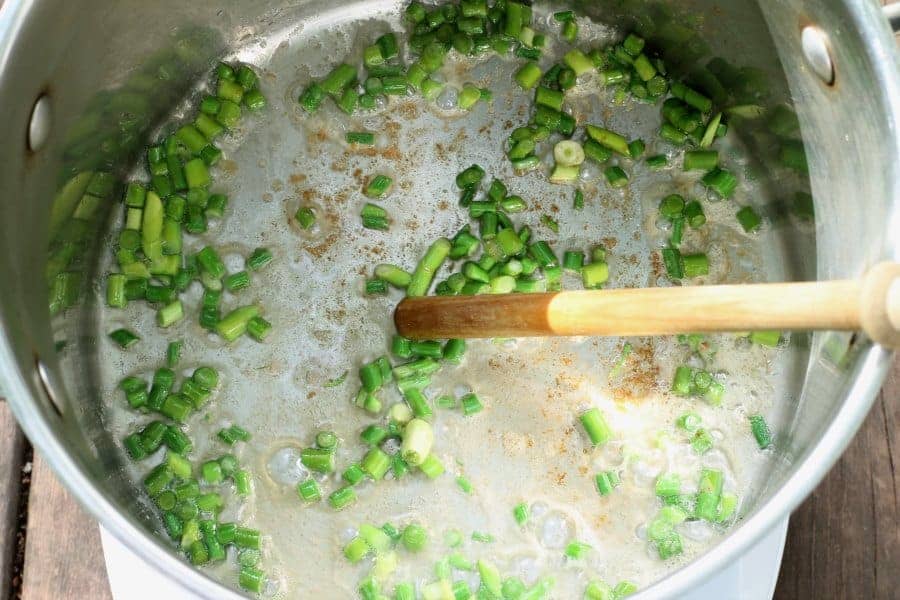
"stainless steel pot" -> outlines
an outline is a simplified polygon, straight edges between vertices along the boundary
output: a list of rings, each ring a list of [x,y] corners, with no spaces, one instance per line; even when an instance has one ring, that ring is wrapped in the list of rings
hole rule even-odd
[[[46,307],[54,276],[63,268],[80,274],[89,289],[97,276],[97,234],[104,226],[109,205],[101,205],[84,222],[94,228],[81,234],[81,244],[59,244],[60,225],[97,171],[120,173],[128,168],[144,140],[170,106],[187,95],[196,78],[216,56],[287,23],[336,15],[364,15],[376,9],[374,3],[334,5],[316,0],[287,4],[122,1],[115,3],[6,0],[0,9],[0,95],[6,112],[1,127],[5,146],[0,167],[0,277],[5,283],[0,304],[0,373],[13,409],[30,439],[73,493],[104,526],[142,558],[202,597],[229,598],[238,596],[185,564],[154,536],[156,526],[139,490],[131,485],[105,424],[96,386],[93,307],[89,298],[67,311],[61,310],[78,299],[55,298],[52,316]],[[793,248],[796,260],[789,272],[798,278],[837,278],[857,275],[879,260],[900,260],[900,136],[900,60],[887,22],[874,2],[802,0],[760,3],[678,2],[669,6],[637,0],[626,2],[575,2],[578,8],[601,19],[632,24],[650,35],[666,36],[657,19],[665,14],[670,25],[689,13],[692,27],[679,26],[699,45],[682,44],[679,57],[686,69],[709,48],[739,63],[782,68],[798,113],[808,159],[816,212],[815,261],[810,240],[798,240]],[[729,563],[800,502],[820,480],[850,440],[868,410],[892,358],[887,351],[857,336],[818,334],[808,339],[808,359],[794,383],[788,441],[780,450],[782,459],[729,535],[700,558],[646,590],[641,597],[675,597]],[[56,343],[64,339],[78,350],[65,361],[58,360]],[[773,97],[787,96],[788,88],[773,90]],[[108,116],[129,113],[128,122]]]

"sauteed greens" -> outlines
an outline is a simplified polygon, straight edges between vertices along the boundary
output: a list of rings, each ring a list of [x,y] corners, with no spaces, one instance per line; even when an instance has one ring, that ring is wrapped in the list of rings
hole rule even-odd
[[[384,32],[321,78],[309,81],[296,98],[305,115],[314,115],[333,102],[346,116],[365,114],[413,97],[454,116],[496,102],[492,90],[467,80],[460,89],[448,85],[441,71],[447,60],[476,60],[493,53],[511,62],[508,75],[531,101],[499,149],[516,175],[504,178],[475,163],[449,176],[468,222],[429,243],[416,264],[372,263],[360,292],[373,299],[401,290],[408,296],[540,292],[577,284],[593,290],[616,282],[612,243],[599,238],[589,247],[565,247],[556,240],[562,223],[599,208],[582,185],[586,169],[601,169],[608,188],[627,191],[637,169],[699,171],[708,199],[673,192],[660,195],[654,221],[669,234],[664,246],[650,250],[668,284],[703,283],[716,259],[697,245],[708,239],[708,200],[732,198],[740,181],[717,145],[729,132],[729,122],[763,110],[750,102],[736,103],[728,88],[748,84],[721,63],[711,91],[690,86],[636,32],[602,47],[581,35],[584,23],[573,11],[557,12],[543,22],[528,4],[506,0],[463,0],[432,7],[414,1],[405,8],[406,33]],[[211,244],[190,252],[211,221],[227,219],[230,198],[213,190],[224,152],[217,144],[249,114],[266,120],[267,102],[257,72],[248,65],[220,63],[197,111],[146,150],[147,177],[128,183],[115,253],[118,269],[106,279],[106,304],[116,310],[141,301],[155,311],[158,328],[173,328],[187,318],[220,340],[222,354],[245,335],[263,345],[279,324],[268,321],[266,307],[243,299],[260,275],[285,258],[286,248],[255,248],[237,269],[226,265],[225,251]],[[130,374],[119,385],[127,406],[146,418],[122,442],[130,459],[149,465],[144,484],[171,539],[194,565],[233,562],[239,585],[249,592],[275,593],[260,559],[266,537],[251,526],[219,519],[227,503],[251,498],[256,476],[230,452],[255,440],[241,422],[216,424],[218,454],[199,458],[184,425],[212,419],[210,408],[223,386],[217,369],[203,364],[182,372],[192,360],[181,339],[171,339],[151,380]],[[459,492],[471,497],[481,490],[435,449],[453,412],[467,420],[490,419],[490,396],[473,389],[435,396],[429,388],[442,373],[467,360],[467,343],[462,339],[415,341],[393,335],[372,360],[323,384],[340,391],[352,382],[351,403],[371,419],[355,441],[352,432],[323,429],[304,443],[298,459],[306,474],[294,487],[298,512],[325,502],[333,511],[350,510],[361,496],[380,493],[370,482],[454,478]],[[551,596],[557,572],[546,572],[532,582],[497,567],[489,552],[467,556],[463,539],[485,546],[503,542],[487,532],[439,531],[412,518],[402,523],[361,523],[342,548],[348,563],[369,565],[357,589],[364,599],[535,599]],[[685,526],[698,523],[714,531],[733,522],[740,501],[724,469],[701,465],[688,479],[672,471],[651,477],[650,516],[638,537],[660,561],[683,554]],[[706,337],[680,336],[691,359],[675,369],[669,396],[719,408],[727,394],[724,376],[704,366],[715,347]],[[391,199],[406,192],[391,169],[363,174],[359,227],[399,240],[401,215],[391,209]],[[600,117],[572,109],[575,96],[610,90],[612,111],[640,102],[659,107],[658,139],[632,139]],[[573,414],[564,444],[587,456],[599,456],[624,435],[620,418],[589,402]],[[693,411],[681,413],[655,444],[675,435],[701,458],[719,444],[722,436]],[[590,482],[598,504],[622,492],[625,466],[599,461],[574,475]],[[563,190],[572,213],[536,206],[517,176],[546,168],[546,180]],[[437,546],[443,555],[425,582],[399,581],[393,576],[400,562]],[[622,598],[638,589],[632,582],[586,573],[583,596],[592,600]],[[496,507],[496,516],[526,531],[548,508],[524,497],[520,503]],[[592,554],[592,544],[572,538],[559,545],[560,572]],[[302,203],[292,215],[292,226],[314,233],[325,217],[313,203]],[[342,136],[349,148],[375,150],[380,133],[355,126]],[[763,450],[773,445],[773,436],[762,414],[751,414],[745,428]],[[748,204],[734,209],[735,220],[747,235],[760,230],[764,219]],[[123,351],[132,352],[142,341],[139,334],[120,326],[108,335]],[[608,378],[619,378],[632,360],[633,345],[626,342]],[[752,343],[772,347],[781,341],[778,331],[750,334]],[[791,168],[805,169],[802,151],[783,156]],[[352,460],[340,459],[340,446],[352,446]],[[504,456],[483,456],[502,469]]]

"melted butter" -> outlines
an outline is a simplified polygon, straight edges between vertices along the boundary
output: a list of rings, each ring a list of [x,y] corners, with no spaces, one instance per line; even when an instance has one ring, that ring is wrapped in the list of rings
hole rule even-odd
[[[144,337],[136,352],[121,353],[106,344],[100,352],[114,358],[99,365],[108,401],[108,423],[121,436],[145,420],[123,409],[115,385],[124,374],[150,374],[162,362],[167,338],[183,338],[185,374],[203,363],[218,368],[223,383],[205,413],[189,423],[196,462],[230,451],[214,438],[220,427],[236,422],[252,432],[252,442],[231,449],[253,473],[255,492],[243,505],[229,493],[223,520],[238,519],[265,532],[264,566],[275,582],[269,593],[295,599],[312,590],[334,597],[349,596],[372,564],[347,565],[340,550],[360,523],[422,523],[432,536],[426,550],[415,556],[400,550],[400,565],[390,581],[432,581],[433,562],[451,552],[442,542],[444,531],[457,528],[466,539],[459,550],[471,559],[490,558],[505,575],[519,575],[530,583],[541,574],[558,578],[552,598],[577,598],[590,578],[648,585],[710,547],[725,530],[691,523],[682,527],[685,553],[663,563],[641,536],[660,506],[652,491],[656,475],[676,471],[690,492],[703,466],[722,469],[726,490],[747,498],[764,478],[768,455],[759,452],[748,431],[747,414],[765,413],[788,393],[793,351],[756,348],[731,336],[714,336],[716,352],[706,367],[720,374],[727,390],[722,408],[668,394],[674,368],[688,360],[688,351],[670,339],[630,339],[635,349],[617,378],[608,379],[624,339],[472,341],[461,366],[447,366],[435,376],[428,398],[474,389],[486,407],[476,416],[436,409],[434,450],[448,470],[434,482],[417,475],[358,486],[359,502],[337,514],[324,503],[304,507],[292,486],[305,472],[296,465],[296,450],[312,445],[316,431],[333,429],[341,438],[335,476],[318,477],[326,494],[339,485],[340,471],[363,455],[357,434],[373,419],[352,405],[358,366],[386,352],[392,329],[391,312],[399,297],[363,298],[361,286],[375,264],[386,261],[411,269],[433,238],[453,235],[469,218],[457,205],[456,173],[475,161],[525,199],[530,209],[512,219],[535,228],[535,239],[549,239],[557,252],[601,243],[608,249],[612,287],[668,284],[651,254],[665,236],[654,224],[658,199],[673,191],[705,199],[696,176],[624,162],[632,183],[623,191],[608,189],[601,180],[585,182],[586,210],[571,210],[573,188],[549,185],[541,173],[515,177],[500,151],[511,129],[527,121],[527,98],[508,86],[512,63],[491,57],[467,69],[452,64],[446,79],[457,87],[471,80],[494,89],[494,103],[477,105],[466,117],[397,99],[382,110],[348,119],[328,103],[311,119],[304,116],[294,100],[307,75],[262,85],[271,105],[266,115],[249,120],[226,150],[230,160],[214,172],[216,190],[230,194],[229,217],[201,237],[185,239],[187,252],[213,243],[223,255],[246,256],[258,245],[272,248],[276,261],[253,277],[252,287],[224,300],[223,310],[256,301],[276,328],[264,345],[244,338],[227,347],[196,324],[201,291],[196,283],[186,297],[186,319],[161,336],[147,307],[133,303],[123,312],[103,312],[102,332],[126,322]],[[703,202],[711,225],[685,234],[685,249],[709,248],[712,270],[705,283],[782,277],[782,245],[771,230],[752,238],[740,232],[730,204]],[[613,107],[604,93],[585,94],[576,101],[589,118],[648,141],[647,155],[657,152],[658,106]],[[362,230],[359,220],[364,180],[377,172],[395,177],[394,191],[380,203],[392,215],[393,225],[388,233]],[[308,26],[287,41],[256,56],[249,48],[242,59],[264,58],[269,74],[295,74],[305,48],[320,42],[324,31]],[[606,446],[591,449],[577,421],[578,413],[591,406],[602,407],[616,435]],[[716,436],[715,448],[704,456],[695,455],[674,420],[691,409]],[[364,129],[380,132],[377,149],[350,149],[342,142],[344,131]],[[593,486],[595,472],[611,469],[621,472],[622,483],[610,496],[600,497]],[[313,231],[299,231],[290,218],[300,205],[312,205],[320,217]],[[560,546],[576,538],[594,548],[580,561],[565,560]],[[512,508],[522,501],[530,505],[532,517],[523,529],[512,520]],[[341,55],[371,36],[357,32],[340,37]],[[737,200],[765,196],[762,188],[743,180]],[[560,221],[559,236],[536,224],[544,212]],[[229,585],[236,584],[231,564],[212,569]],[[319,77],[335,55],[302,68]],[[469,538],[473,530],[490,533],[498,541],[482,544]],[[465,495],[454,482],[457,475],[469,478],[475,491]],[[349,369],[347,382],[333,389],[323,385]],[[386,406],[401,399],[393,389],[382,394]],[[565,288],[580,288],[578,280],[566,275]],[[135,468],[137,479],[149,462]]]

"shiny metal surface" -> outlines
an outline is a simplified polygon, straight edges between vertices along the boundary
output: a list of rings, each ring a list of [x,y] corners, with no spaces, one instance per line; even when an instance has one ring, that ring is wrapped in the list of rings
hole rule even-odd
[[[827,85],[833,85],[835,75],[833,62],[830,55],[829,45],[826,34],[819,28],[813,25],[806,25],[801,32],[801,43],[804,54],[810,66],[817,76]]]
[[[27,142],[28,149],[32,152],[37,152],[42,149],[49,137],[52,117],[49,98],[45,95],[41,95],[35,102],[32,112],[29,124]]]
[[[0,9],[0,95],[6,109],[1,129],[8,143],[0,169],[0,276],[18,285],[0,298],[0,374],[14,410],[29,437],[81,502],[128,548],[200,596],[231,599],[239,596],[183,563],[152,534],[158,529],[144,495],[131,485],[107,429],[94,375],[78,360],[56,361],[55,342],[66,341],[76,357],[96,353],[91,293],[80,307],[48,315],[47,248],[60,247],[54,209],[80,197],[97,171],[120,174],[130,168],[138,148],[171,107],[188,94],[198,75],[220,54],[296,24],[339,12],[354,16],[368,10],[361,5],[332,6],[316,1],[287,6],[257,6],[234,1],[211,5],[168,2],[68,3],[7,0]],[[852,277],[880,259],[900,259],[900,171],[900,142],[896,135],[900,111],[900,78],[897,51],[881,13],[873,3],[789,1],[756,5],[740,2],[723,5],[713,20],[708,3],[696,2],[669,7],[647,2],[584,4],[583,9],[609,19],[623,19],[669,45],[670,59],[685,70],[715,54],[733,58],[751,53],[757,66],[775,70],[779,56],[804,135],[816,206],[815,262],[809,241],[797,240],[789,272],[800,279]],[[743,521],[728,537],[695,562],[641,593],[641,598],[675,596],[713,574],[760,537],[808,494],[843,450],[864,417],[891,359],[885,350],[848,335],[826,334],[812,337],[805,377],[796,381],[796,405],[783,407],[790,415],[791,433],[781,461]],[[828,36],[837,79],[826,87],[805,60],[800,31],[812,23]],[[33,100],[46,90],[54,123],[43,151],[29,155],[26,147]],[[78,245],[64,267],[80,273],[85,289],[97,284],[97,247],[87,241]],[[694,44],[678,44],[678,19],[658,17],[682,10],[692,10],[691,24],[702,34]],[[101,232],[116,193],[108,193],[105,209],[90,226]],[[34,356],[46,359],[46,374],[37,377]],[[43,390],[45,386],[60,398],[59,412]],[[155,102],[142,100],[149,79]],[[156,35],[111,35],[107,32],[150,32]],[[782,100],[777,84],[772,97]],[[747,145],[755,139],[748,128]]]

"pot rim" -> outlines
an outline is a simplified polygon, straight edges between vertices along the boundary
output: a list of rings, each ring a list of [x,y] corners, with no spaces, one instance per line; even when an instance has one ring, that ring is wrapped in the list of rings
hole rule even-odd
[[[817,443],[797,460],[798,468],[778,491],[717,543],[691,562],[636,594],[635,600],[675,596],[685,593],[736,559],[804,500],[826,475],[862,424],[892,363],[893,354],[880,346],[870,345],[862,351],[852,374],[853,383],[846,392],[846,398]],[[5,383],[10,406],[24,432],[77,501],[105,528],[130,550],[162,575],[175,581],[201,597],[235,600],[245,597],[178,558],[158,537],[145,532],[128,513],[106,498],[82,466],[69,455],[59,435],[28,398],[30,394],[27,376],[15,367],[14,354],[0,322],[0,377]],[[854,26],[869,36],[869,55],[875,75],[881,84],[879,92],[887,97],[888,117],[891,122],[900,124],[900,74],[896,68],[896,48],[878,5],[852,2],[846,7]],[[8,61],[17,31],[23,26],[32,3],[27,0],[7,0],[0,8],[0,69]],[[888,249],[892,259],[900,260],[900,241],[898,237]],[[895,197],[900,198],[900,178],[895,177]],[[900,157],[899,138],[893,154]]]

